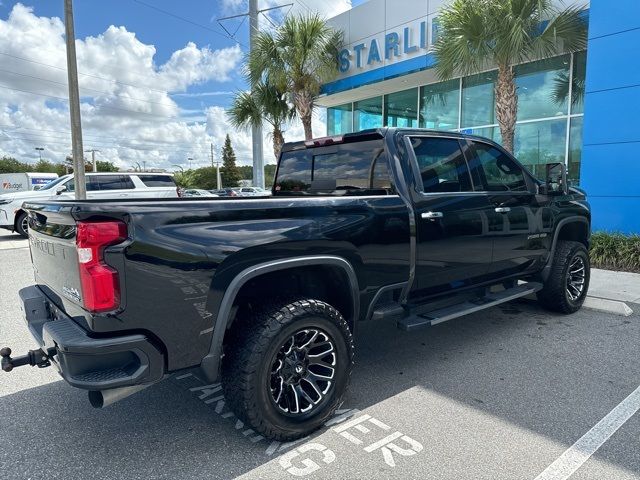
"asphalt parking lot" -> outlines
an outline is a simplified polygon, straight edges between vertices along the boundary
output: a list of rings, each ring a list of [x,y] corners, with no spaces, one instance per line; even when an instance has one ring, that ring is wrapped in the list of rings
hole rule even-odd
[[[341,478],[526,479],[544,478],[603,479],[640,479],[640,415],[637,411],[640,380],[640,305],[631,305],[636,313],[626,318],[584,309],[571,317],[551,314],[524,300],[413,333],[406,333],[384,324],[363,324],[356,335],[356,365],[349,393],[340,413],[319,433],[291,445],[265,440],[236,419],[226,407],[218,385],[206,385],[191,372],[183,372],[101,411],[91,408],[84,392],[68,387],[53,370],[23,367],[9,374],[0,371],[0,470],[6,479],[95,478]],[[3,232],[0,236],[0,343],[22,353],[35,346],[21,320],[17,292],[32,281],[27,243]],[[571,447],[588,432],[586,439]]]

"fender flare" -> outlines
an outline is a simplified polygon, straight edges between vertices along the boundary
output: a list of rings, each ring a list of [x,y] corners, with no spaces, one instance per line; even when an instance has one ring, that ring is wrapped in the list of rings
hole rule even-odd
[[[265,262],[245,269],[235,276],[225,291],[223,298],[218,309],[210,349],[208,353],[203,359],[200,366],[203,372],[209,381],[218,381],[223,341],[231,315],[232,306],[238,293],[244,284],[252,279],[268,273],[298,267],[322,265],[338,267],[344,272],[350,285],[350,291],[352,303],[353,320],[354,326],[359,317],[360,300],[358,279],[352,265],[342,257],[325,255],[307,256]]]
[[[540,274],[543,281],[547,280],[550,274],[553,260],[560,232],[565,225],[572,223],[581,222],[586,224],[588,234],[587,239],[590,235],[590,222],[588,218],[581,216],[570,216],[559,221],[555,228],[554,234],[551,246],[547,263],[543,268]]]

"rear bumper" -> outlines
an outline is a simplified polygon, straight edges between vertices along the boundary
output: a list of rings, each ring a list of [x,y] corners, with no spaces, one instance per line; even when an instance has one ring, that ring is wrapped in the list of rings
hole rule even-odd
[[[30,331],[43,350],[48,353],[63,378],[71,385],[78,388],[90,390],[99,390],[152,383],[161,379],[164,373],[164,359],[162,354],[144,334],[134,334],[96,338],[92,336],[52,303],[37,286],[31,286],[20,290],[23,313]]]

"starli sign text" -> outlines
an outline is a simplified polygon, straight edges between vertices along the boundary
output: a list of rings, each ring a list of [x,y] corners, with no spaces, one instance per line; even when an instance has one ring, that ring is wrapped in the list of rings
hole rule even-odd
[[[412,55],[421,50],[428,50],[429,46],[427,33],[428,25],[426,19],[411,25],[401,27],[396,31],[388,31],[379,37],[359,42],[341,50],[339,54],[339,71],[344,74],[353,68],[360,69],[378,64],[390,63],[400,58]],[[437,35],[437,18],[432,20],[431,44]]]

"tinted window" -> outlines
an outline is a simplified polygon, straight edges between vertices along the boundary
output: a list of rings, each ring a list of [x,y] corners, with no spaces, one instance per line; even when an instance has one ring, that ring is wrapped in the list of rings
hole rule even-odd
[[[276,192],[293,192],[302,191],[312,193],[339,193],[384,194],[393,193],[394,190],[389,172],[382,140],[371,140],[290,152],[283,154],[275,188]]]
[[[308,150],[301,150],[283,153],[279,165],[277,174],[278,176],[275,186],[275,191],[286,192],[299,192],[308,190],[311,183],[311,156]]]
[[[166,175],[140,175],[139,177],[142,182],[148,187],[176,187],[173,177]]]
[[[428,137],[412,137],[411,141],[416,157],[423,185],[423,191],[426,193],[472,191],[472,186],[467,165],[457,139],[452,139]]]
[[[477,142],[473,142],[475,155],[472,167],[477,169],[481,183],[486,191],[527,191],[527,187],[522,168],[506,154],[497,148],[487,144]]]
[[[98,185],[100,191],[113,190],[119,190],[124,188],[122,180],[120,175],[100,175],[92,178],[92,182]]]

